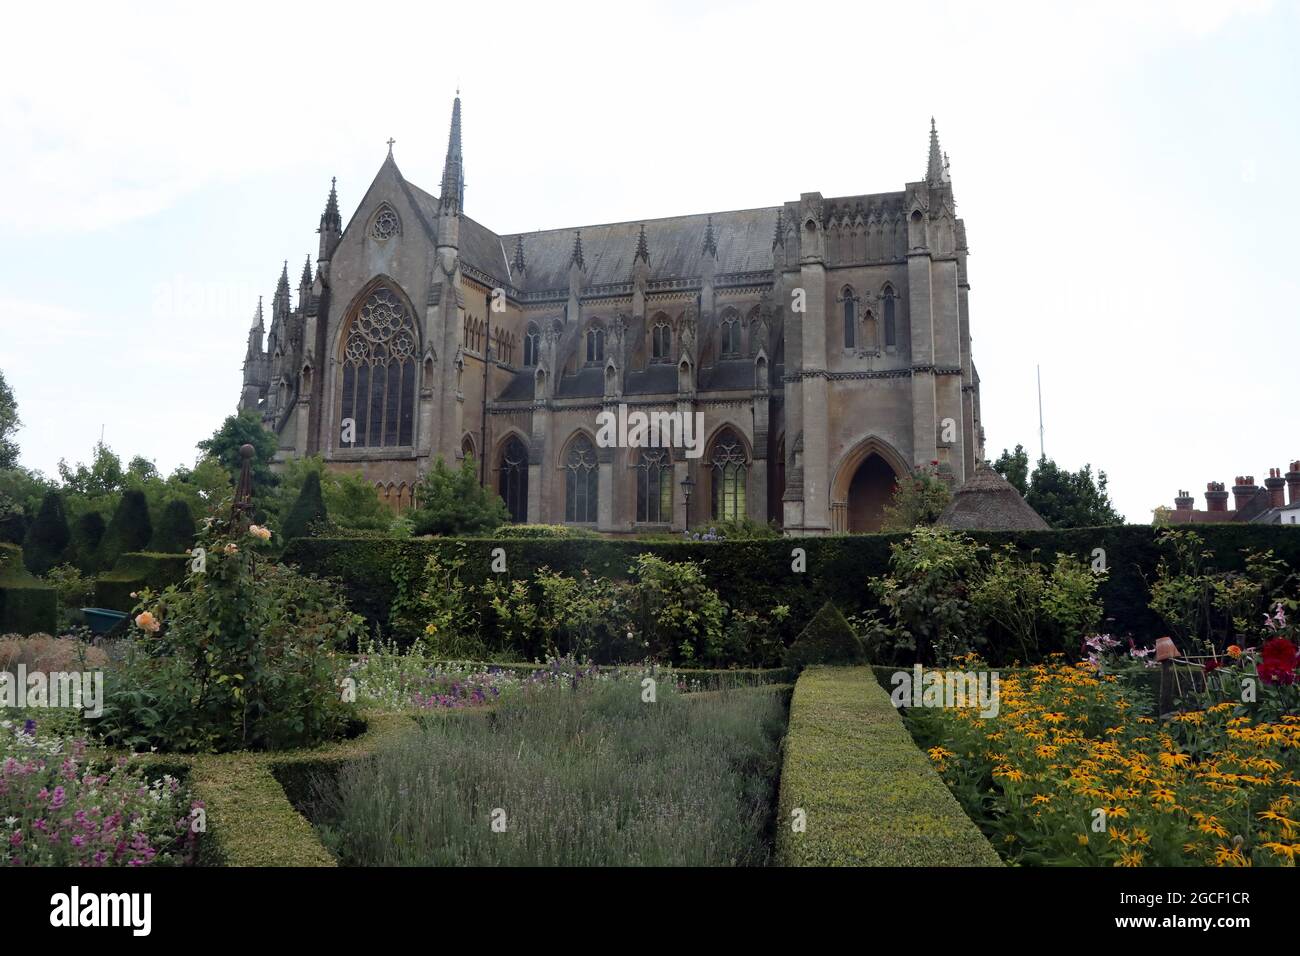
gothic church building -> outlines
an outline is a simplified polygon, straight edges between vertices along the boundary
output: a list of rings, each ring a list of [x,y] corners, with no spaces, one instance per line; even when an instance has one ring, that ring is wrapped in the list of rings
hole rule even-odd
[[[576,524],[615,534],[702,527],[713,521],[746,517],[804,534],[876,530],[897,478],[932,463],[957,488],[984,457],[977,374],[970,351],[966,238],[932,121],[926,175],[896,191],[827,198],[814,191],[770,207],[502,235],[466,215],[459,95],[437,196],[404,179],[391,152],[346,225],[333,185],[320,223],[316,268],[308,258],[292,303],[287,262],[271,304],[268,332],[260,303],[248,340],[240,408],[254,411],[279,438],[278,460],[320,454],[330,468],[359,470],[394,508],[408,507],[418,481],[438,456],[454,467],[468,455],[518,522]],[[596,415],[619,408],[703,413],[703,455],[691,458],[680,448],[601,447]]]

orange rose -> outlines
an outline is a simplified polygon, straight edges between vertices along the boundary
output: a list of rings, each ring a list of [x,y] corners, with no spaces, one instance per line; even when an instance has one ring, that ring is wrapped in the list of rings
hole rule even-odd
[[[161,624],[151,611],[145,611],[136,616],[135,621],[136,625],[143,630],[151,633],[155,633],[160,630]]]
[[[1229,656],[1235,659],[1240,658],[1243,650],[1237,645],[1233,644],[1228,647],[1226,651]]]

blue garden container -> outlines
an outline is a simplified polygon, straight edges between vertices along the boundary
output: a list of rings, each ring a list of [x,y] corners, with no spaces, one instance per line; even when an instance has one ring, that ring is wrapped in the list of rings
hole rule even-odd
[[[127,613],[103,608],[81,608],[87,624],[95,635],[102,635],[107,633],[116,625],[127,617]]]

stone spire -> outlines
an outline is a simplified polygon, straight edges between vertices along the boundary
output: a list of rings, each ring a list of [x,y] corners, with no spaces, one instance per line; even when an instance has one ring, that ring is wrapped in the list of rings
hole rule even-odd
[[[926,182],[931,185],[937,185],[948,182],[946,157],[940,149],[938,136],[934,118],[932,116],[931,125],[929,147],[926,178]]]
[[[517,235],[512,266],[513,271],[521,274],[526,272],[526,263],[522,238],[522,234]]]
[[[290,302],[290,290],[287,269],[287,260],[285,260],[273,300],[273,316],[288,315]]]
[[[707,220],[706,231],[703,244],[703,254],[712,256],[715,260],[718,254],[716,240],[712,223],[711,214]]]
[[[265,328],[263,318],[262,299],[259,295],[258,303],[248,337],[248,349],[246,355],[246,360],[251,360],[261,356],[263,350],[262,343]]]
[[[641,224],[634,257],[634,262],[638,261],[643,261],[648,264],[648,248],[644,225],[645,224]]]
[[[585,262],[583,254],[582,244],[580,231],[575,231],[575,239],[570,262],[571,267],[575,265],[580,269],[585,270]]]
[[[331,186],[326,205],[321,217],[318,232],[320,236],[318,258],[324,262],[328,262],[341,236],[343,227],[340,214],[336,186],[336,178],[331,178]]]
[[[300,282],[300,286],[310,288],[313,282],[313,277],[311,265],[311,258],[309,253],[306,258],[302,275]]]
[[[773,251],[779,246],[784,248],[785,240],[785,232],[784,225],[783,208],[778,208],[778,213],[774,228],[774,235],[772,245]]]
[[[463,210],[464,177],[463,170],[461,123],[461,103],[458,89],[452,112],[448,146],[442,177],[439,202],[441,208],[450,208],[458,212]]]

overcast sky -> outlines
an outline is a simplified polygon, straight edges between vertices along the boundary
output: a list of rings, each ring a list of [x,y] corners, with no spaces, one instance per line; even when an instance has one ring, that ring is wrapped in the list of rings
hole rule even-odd
[[[195,448],[237,404],[246,334],[259,294],[269,299],[285,258],[295,285],[334,175],[346,220],[382,163],[390,136],[403,175],[436,192],[454,88],[462,87],[468,214],[501,233],[777,204],[813,190],[831,196],[895,190],[924,176],[930,116],[935,116],[970,245],[971,325],[990,458],[1019,441],[1038,454],[1035,366],[1041,364],[1047,453],[1071,469],[1088,462],[1109,473],[1112,498],[1131,521],[1149,522],[1151,508],[1205,484],[1300,459],[1296,172],[1300,167],[1300,5],[1294,2],[944,3],[645,3],[401,4],[26,4],[6,11],[6,51],[0,59],[0,364],[20,403],[22,463],[53,475],[60,457],[86,461],[99,434],[124,458],[143,453],[165,471],[194,461]]]

